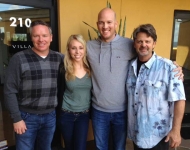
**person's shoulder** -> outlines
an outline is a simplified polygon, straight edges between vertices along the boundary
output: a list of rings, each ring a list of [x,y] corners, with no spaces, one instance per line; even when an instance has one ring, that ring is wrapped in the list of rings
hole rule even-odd
[[[117,34],[116,39],[122,41],[120,40],[127,42],[132,42],[133,44],[133,40],[130,38],[118,35]]]
[[[27,54],[30,54],[30,50],[28,49],[24,50],[23,50],[14,54],[11,58],[9,64],[10,66],[10,64],[14,65],[22,63],[22,60],[25,59]]]
[[[133,49],[133,47],[134,41],[132,39],[125,37],[124,36],[125,41],[128,45],[132,46]]]
[[[87,46],[86,44],[87,47],[87,51],[89,51],[99,47],[101,45],[101,41],[98,39],[93,39],[95,40],[91,40],[87,41]]]
[[[87,42],[87,45],[91,44],[100,43],[100,40],[96,39],[92,40],[88,40]]]
[[[170,59],[162,57],[163,56],[156,55],[157,60],[164,63],[170,65],[174,63],[170,60]]]
[[[50,51],[51,54],[61,55],[63,54],[57,51],[51,50]]]
[[[133,47],[133,40],[129,38],[121,36],[118,36],[116,42],[118,44],[121,46],[123,45],[128,49],[134,50]]]
[[[118,45],[118,43],[121,47],[123,45],[128,49],[133,49],[133,40],[129,38],[117,35],[116,40],[115,38],[114,43]]]
[[[29,54],[30,54],[32,50],[28,49],[24,50],[23,50],[14,54],[11,58],[17,58],[18,57],[23,58],[24,55]]]
[[[130,38],[121,36],[120,37],[125,39],[127,41],[132,41],[132,42],[134,41]]]
[[[62,58],[64,58],[64,54],[61,53],[57,51],[50,50],[51,54],[52,54],[56,55]]]
[[[173,63],[173,61],[167,58],[162,57],[157,55],[156,58],[157,56],[157,61],[164,64],[166,70],[168,68],[170,70],[174,68],[176,68],[176,67]]]
[[[125,40],[131,43],[134,43],[133,39],[125,37]]]

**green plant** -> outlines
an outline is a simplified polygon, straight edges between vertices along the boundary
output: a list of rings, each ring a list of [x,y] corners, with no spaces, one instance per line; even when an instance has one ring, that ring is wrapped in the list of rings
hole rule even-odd
[[[117,34],[121,35],[121,28],[122,30],[122,35],[124,38],[126,31],[126,15],[125,17],[123,27],[122,29],[122,19],[120,19],[119,27],[118,32]],[[96,32],[98,38],[100,35],[100,34],[98,30],[84,21],[82,21],[84,24],[88,26],[92,29],[93,29],[94,32]],[[90,35],[90,31],[88,28],[88,32],[89,40],[92,40],[91,33]],[[110,2],[107,1],[107,8],[111,8],[111,6]]]

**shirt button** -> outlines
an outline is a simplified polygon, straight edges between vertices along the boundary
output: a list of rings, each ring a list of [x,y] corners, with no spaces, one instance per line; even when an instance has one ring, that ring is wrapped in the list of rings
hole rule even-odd
[[[138,94],[137,92],[136,94]]]

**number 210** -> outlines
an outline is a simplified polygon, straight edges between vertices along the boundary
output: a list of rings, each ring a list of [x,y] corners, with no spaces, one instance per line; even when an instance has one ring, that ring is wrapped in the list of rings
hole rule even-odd
[[[10,19],[8,20],[12,21],[11,25],[9,26],[13,27],[16,27],[17,26],[16,21],[18,20],[14,17],[10,17]],[[31,23],[31,20],[28,18],[26,18],[25,21],[25,26],[29,28]],[[18,19],[20,23],[20,25],[19,23],[20,27],[23,27],[23,18],[18,18]]]

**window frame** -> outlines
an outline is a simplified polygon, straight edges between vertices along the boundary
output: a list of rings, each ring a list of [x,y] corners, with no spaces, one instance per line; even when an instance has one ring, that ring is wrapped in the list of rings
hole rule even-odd
[[[174,38],[175,28],[175,19],[189,19],[190,21],[190,11],[188,10],[174,10],[173,26],[172,35],[171,47],[170,58],[172,61],[172,55],[174,43],[173,45]]]
[[[50,15],[49,13],[50,19],[50,25],[52,29],[53,39],[51,43],[50,48],[51,49],[55,51],[59,51],[58,34],[58,19],[57,15],[58,17],[57,6],[57,0],[31,0],[33,1],[25,0],[0,0],[0,3],[10,4],[17,5],[21,5],[34,7],[46,9],[49,9]]]

